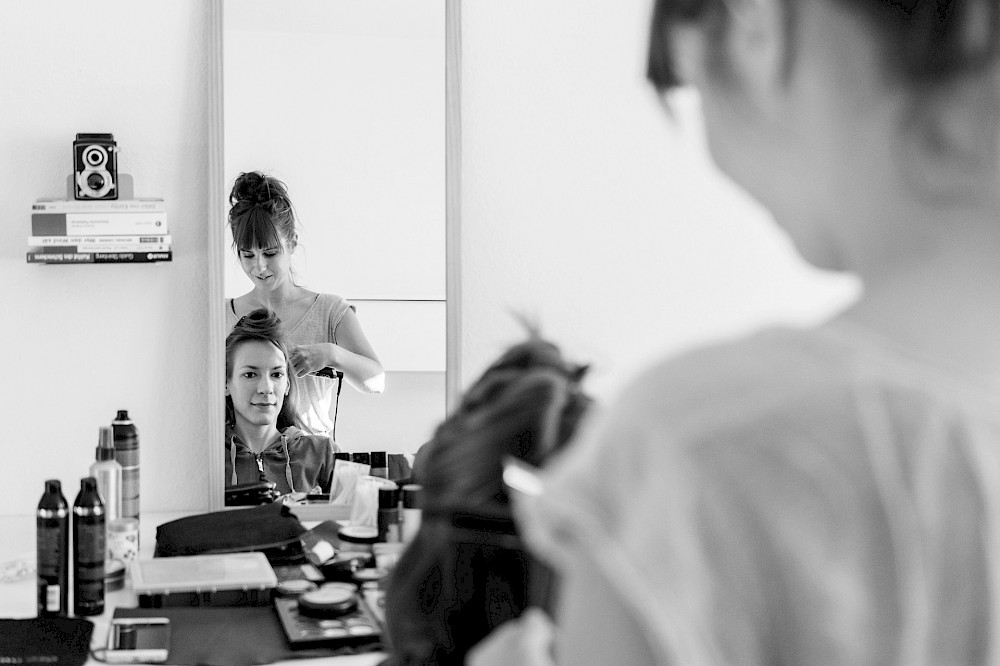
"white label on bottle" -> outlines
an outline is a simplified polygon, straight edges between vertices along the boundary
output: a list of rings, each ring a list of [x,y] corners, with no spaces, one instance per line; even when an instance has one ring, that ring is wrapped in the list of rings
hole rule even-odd
[[[60,606],[60,585],[48,585],[46,588],[46,610],[49,612],[59,612],[62,610]]]

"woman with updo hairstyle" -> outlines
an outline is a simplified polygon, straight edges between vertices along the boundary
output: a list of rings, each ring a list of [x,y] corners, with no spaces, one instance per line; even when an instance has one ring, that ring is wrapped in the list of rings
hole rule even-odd
[[[335,446],[327,435],[303,433],[296,408],[298,381],[291,372],[291,362],[283,340],[281,320],[268,309],[257,309],[240,318],[225,339],[226,381],[225,486],[237,486],[262,481],[273,482],[276,495],[296,494],[303,496],[311,492],[329,492],[332,484]]]
[[[226,302],[227,326],[232,327],[243,315],[260,308],[268,308],[286,323],[284,333],[294,373],[300,381],[299,414],[304,430],[311,433],[333,435],[336,399],[340,389],[338,376],[322,376],[315,373],[329,369],[341,373],[348,384],[362,392],[379,394],[384,388],[384,372],[376,354],[366,337],[353,306],[340,296],[312,291],[297,283],[292,270],[292,256],[298,244],[297,220],[285,184],[274,177],[255,171],[239,174],[231,190],[228,221],[232,234],[233,246],[244,272],[254,287],[249,292]]]
[[[466,393],[456,411],[439,426],[431,440],[422,446],[414,463],[414,480],[422,485],[420,529],[392,571],[386,594],[386,617],[391,656],[386,664],[463,664],[467,650],[500,624],[518,616],[532,602],[543,602],[549,575],[522,550],[502,474],[504,459],[510,456],[535,466],[541,465],[570,438],[591,402],[579,387],[587,368],[567,362],[555,345],[532,334],[528,340],[514,346],[492,364]]]

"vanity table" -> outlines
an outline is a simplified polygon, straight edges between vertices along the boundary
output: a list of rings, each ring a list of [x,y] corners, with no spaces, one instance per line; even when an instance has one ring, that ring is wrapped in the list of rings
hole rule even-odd
[[[32,574],[11,582],[0,582],[0,618],[28,618],[36,616],[36,578],[34,573],[36,528],[34,515],[0,516],[0,566],[7,567],[14,563],[28,563],[32,568]],[[123,589],[106,593],[105,611],[102,615],[86,618],[94,623],[94,631],[91,644],[92,648],[104,646],[107,638],[108,624],[116,607],[137,607],[136,597],[128,581]],[[191,514],[183,513],[143,513],[140,519],[140,558],[151,558],[155,545],[156,526]],[[302,666],[311,666],[322,664],[341,666],[374,666],[385,659],[385,653],[367,653],[363,654],[321,658],[297,659],[274,663]],[[101,663],[91,658],[87,660],[87,666],[95,666]]]

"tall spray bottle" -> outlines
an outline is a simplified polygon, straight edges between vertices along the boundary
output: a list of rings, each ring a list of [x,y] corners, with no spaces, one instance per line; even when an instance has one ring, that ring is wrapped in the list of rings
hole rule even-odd
[[[86,477],[81,480],[81,486],[72,510],[73,574],[73,614],[79,616],[98,615],[104,612],[106,535],[106,528],[104,508],[98,489],[97,480],[93,477]]]
[[[60,480],[45,480],[45,489],[37,507],[36,522],[37,617],[64,617],[68,615],[69,569],[69,508],[61,489]]]
[[[122,466],[122,483],[121,518],[139,520],[139,515],[140,476],[139,471],[139,440],[137,428],[129,417],[127,410],[118,410],[116,417],[112,422],[113,436],[116,461]]]
[[[98,443],[95,462],[90,466],[90,476],[94,477],[104,505],[105,517],[108,523],[121,517],[122,503],[122,489],[123,469],[121,464],[115,459],[116,453],[113,430],[112,426],[100,426],[99,431]]]

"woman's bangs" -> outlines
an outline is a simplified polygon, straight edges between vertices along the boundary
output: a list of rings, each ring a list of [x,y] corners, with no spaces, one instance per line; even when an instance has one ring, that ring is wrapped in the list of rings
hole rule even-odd
[[[281,239],[275,226],[267,215],[257,213],[257,211],[252,211],[235,231],[234,244],[238,250],[266,249],[281,247]]]

